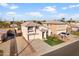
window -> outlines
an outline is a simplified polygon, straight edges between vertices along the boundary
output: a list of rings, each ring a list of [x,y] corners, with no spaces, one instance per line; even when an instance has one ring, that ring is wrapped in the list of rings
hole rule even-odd
[[[42,32],[42,38],[44,38],[44,33],[46,32]]]
[[[33,26],[29,26],[31,27],[28,27],[28,31],[33,31]]]
[[[46,25],[49,26],[49,24]]]
[[[48,30],[46,33],[46,37],[48,37]]]
[[[52,31],[51,34],[52,36]]]

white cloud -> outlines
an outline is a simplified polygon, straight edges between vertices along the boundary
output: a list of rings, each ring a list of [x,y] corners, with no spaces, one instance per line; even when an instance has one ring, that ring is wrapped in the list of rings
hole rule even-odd
[[[68,8],[66,7],[61,8],[65,10]]]
[[[9,6],[8,3],[0,3],[0,6],[7,7]]]
[[[26,15],[31,16],[37,16],[42,17],[43,15],[39,12],[26,12]]]
[[[77,6],[75,5],[69,5],[69,8],[73,8]]]
[[[9,8],[11,9],[17,9],[19,7],[14,5]]]
[[[68,15],[69,14],[61,13],[56,16],[62,18],[64,17],[67,17]]]
[[[78,6],[79,6],[79,4],[75,5]]]
[[[64,17],[68,14],[62,13],[61,13],[60,12],[59,17]]]
[[[63,10],[74,8],[79,7],[79,4],[74,4],[76,5],[70,5],[67,7],[62,7]]]
[[[6,15],[11,16],[15,16],[16,14],[16,12],[14,12],[10,11],[12,12],[7,12]]]
[[[63,18],[63,17],[68,19],[72,18],[73,19],[79,19],[79,14],[71,14],[61,13],[54,16],[57,18]]]
[[[18,7],[18,6],[6,3],[0,3],[0,6],[9,8],[10,9],[17,9]]]
[[[69,17],[75,19],[79,18],[79,14],[74,14]]]
[[[56,6],[48,6],[44,8],[43,7],[43,11],[54,12],[55,14],[56,10]]]

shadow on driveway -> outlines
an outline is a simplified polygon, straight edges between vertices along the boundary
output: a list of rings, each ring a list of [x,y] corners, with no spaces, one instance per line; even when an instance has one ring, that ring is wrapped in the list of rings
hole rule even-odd
[[[13,38],[12,40],[11,38],[10,45],[10,56],[17,56],[18,54],[17,47],[17,43],[15,38]]]
[[[32,47],[31,42],[33,41],[29,42],[25,40],[27,44],[18,54],[19,55],[23,52],[27,54],[28,54],[29,51],[31,51],[31,53],[36,52],[36,50]]]
[[[3,50],[0,50],[0,56],[3,56]]]

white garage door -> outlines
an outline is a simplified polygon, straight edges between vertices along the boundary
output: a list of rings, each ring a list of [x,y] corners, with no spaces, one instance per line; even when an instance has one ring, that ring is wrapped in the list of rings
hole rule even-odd
[[[33,35],[29,35],[29,40],[32,41],[33,40],[35,36]]]

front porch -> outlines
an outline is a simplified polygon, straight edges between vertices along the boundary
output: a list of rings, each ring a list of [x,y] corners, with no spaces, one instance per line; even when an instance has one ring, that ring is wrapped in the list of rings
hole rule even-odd
[[[47,37],[51,35],[51,32],[50,31],[45,29],[41,29],[42,35],[42,39],[48,40],[47,39]]]

